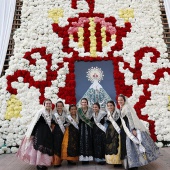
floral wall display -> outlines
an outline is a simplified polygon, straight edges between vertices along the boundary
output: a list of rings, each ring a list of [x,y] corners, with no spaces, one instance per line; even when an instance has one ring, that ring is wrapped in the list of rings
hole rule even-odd
[[[21,27],[15,31],[14,38],[15,42],[14,55],[10,58],[9,67],[6,71],[5,76],[1,77],[0,82],[0,153],[15,153],[31,120],[36,113],[42,106],[44,98],[50,98],[54,105],[58,100],[62,100],[67,105],[76,103],[75,90],[76,85],[74,69],[76,61],[112,61],[114,68],[113,74],[117,96],[120,92],[128,97],[131,104],[135,109],[140,119],[148,123],[151,136],[159,146],[162,146],[162,141],[170,141],[170,111],[168,111],[170,91],[170,63],[167,57],[167,48],[163,38],[163,28],[160,15],[159,0],[144,0],[140,1],[132,0],[42,0],[23,0],[21,19]]]

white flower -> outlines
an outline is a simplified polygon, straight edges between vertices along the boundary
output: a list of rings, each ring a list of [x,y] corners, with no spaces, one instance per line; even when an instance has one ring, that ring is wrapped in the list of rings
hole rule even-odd
[[[4,152],[1,148],[0,151],[0,155],[4,153]]]
[[[21,82],[23,82],[23,77],[18,77],[18,81]]]
[[[156,144],[159,148],[163,147],[163,143],[161,142],[157,142]]]
[[[16,153],[18,150],[18,148],[16,147],[11,147],[11,151],[12,153]]]

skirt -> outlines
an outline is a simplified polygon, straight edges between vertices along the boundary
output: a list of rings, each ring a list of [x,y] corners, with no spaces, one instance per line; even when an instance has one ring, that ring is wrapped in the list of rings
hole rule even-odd
[[[53,165],[60,165],[62,163],[61,154],[61,149],[63,138],[63,133],[60,128],[58,124],[56,124],[54,128],[52,134],[53,132],[53,138],[54,150],[54,154],[52,162]]]
[[[65,160],[78,161],[78,156],[74,157],[68,156],[68,152],[67,151],[68,147],[69,135],[69,127],[67,127],[65,131],[63,140],[62,144],[61,159]]]
[[[119,140],[118,153],[116,154],[109,155],[105,155],[106,162],[109,164],[122,164],[122,160],[120,159],[121,155],[121,148],[120,141],[121,143],[120,138],[120,134],[119,136]]]
[[[31,164],[31,165],[35,165],[50,166],[52,161],[52,156],[47,155],[49,154],[44,154],[39,151],[40,150],[35,150],[33,146],[33,140],[31,139],[29,139],[25,137],[22,141],[22,142],[16,155],[19,158],[25,162]]]
[[[127,136],[126,141],[127,159],[129,168],[138,167],[146,165],[150,162],[156,160],[159,156],[160,154],[159,149],[151,138],[149,134],[146,132],[141,132],[142,144],[143,145],[145,149],[145,153],[140,153],[139,149],[139,145],[134,144],[134,142],[132,142]]]

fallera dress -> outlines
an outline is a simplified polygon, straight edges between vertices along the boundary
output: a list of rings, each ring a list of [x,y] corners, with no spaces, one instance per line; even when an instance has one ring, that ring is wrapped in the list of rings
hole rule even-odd
[[[110,114],[110,117],[107,117],[107,123],[108,125],[106,131],[106,147],[105,154],[106,162],[109,164],[122,164],[121,155],[121,137],[119,133],[117,131],[113,125],[113,120],[117,125],[119,127],[121,126],[120,113],[118,111],[114,111],[114,112]]]
[[[81,107],[80,109],[79,107],[78,111],[78,115],[80,119],[79,122],[79,136],[80,134],[79,143],[79,161],[93,161],[93,127],[92,116],[92,112],[91,108],[87,108],[89,109],[84,113]]]
[[[63,139],[65,131],[65,124],[67,123],[66,120],[66,114],[63,110],[62,114],[57,113],[59,112],[54,113],[52,118],[53,132],[52,130],[53,137],[54,153],[52,164],[56,166],[61,165],[62,160],[61,157],[61,151]]]
[[[129,168],[139,167],[145,165],[146,165],[150,162],[156,160],[159,156],[160,154],[159,149],[154,142],[145,128],[146,127],[142,127],[142,125],[140,121],[137,116],[132,115],[137,113],[131,108],[127,105],[124,105],[121,111],[121,118],[123,123],[124,121],[124,125],[122,129],[121,130],[121,135],[122,153],[121,158],[127,164],[126,167]],[[137,132],[137,138],[140,142],[140,144],[138,144],[131,140],[131,137],[128,132],[128,131],[128,129],[131,133],[134,128]],[[141,145],[144,150],[142,152]]]
[[[61,159],[63,160],[74,161],[78,161],[79,159],[79,136],[78,117],[77,115],[76,119],[72,118],[71,115],[68,115],[67,118],[67,123],[68,121],[67,125],[66,130],[65,130],[62,144]]]
[[[32,121],[29,127],[28,128],[24,138],[22,141],[22,142],[17,153],[17,157],[18,157],[22,160],[32,165],[50,166],[52,161],[53,151],[53,139],[51,127],[51,118],[52,118],[51,114],[47,113],[45,109],[41,109],[35,116]]]
[[[100,111],[97,116],[95,115],[97,114],[93,113],[93,119],[94,123],[93,128],[93,139],[94,153],[94,157],[95,161],[99,163],[100,162],[104,162],[105,160],[105,153],[106,137],[106,126],[105,128],[106,120],[106,112],[102,111]]]

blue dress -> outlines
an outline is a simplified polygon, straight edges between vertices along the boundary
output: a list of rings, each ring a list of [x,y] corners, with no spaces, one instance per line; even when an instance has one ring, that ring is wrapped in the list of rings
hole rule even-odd
[[[139,131],[141,132],[141,136],[142,142],[140,143],[144,146],[145,150],[145,154],[141,153],[139,149],[139,145],[134,143],[126,134],[123,128],[122,127],[121,134],[122,138],[121,139],[122,149],[121,147],[122,152],[121,159],[123,160],[127,160],[128,168],[138,167],[146,165],[150,162],[156,160],[159,156],[160,154],[159,149],[154,142],[150,136],[146,131]],[[134,128],[133,121],[130,113],[127,113],[123,118],[126,124],[127,127],[131,132]]]

